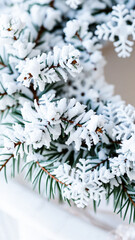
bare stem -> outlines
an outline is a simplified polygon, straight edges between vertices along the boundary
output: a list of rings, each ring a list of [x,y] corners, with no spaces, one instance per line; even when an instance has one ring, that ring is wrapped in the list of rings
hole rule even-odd
[[[95,169],[101,165],[102,164],[106,162],[107,160],[108,162],[108,159],[104,159],[106,160],[103,160],[93,167],[92,167],[91,171],[95,171],[93,170]]]
[[[66,186],[67,186],[67,185],[58,179],[49,172],[48,171],[48,170],[41,166],[39,162],[38,161],[36,162],[40,168],[52,178],[57,182],[62,184]]]
[[[31,91],[35,100],[36,100],[38,105],[39,99],[37,95],[37,91],[35,89],[34,91],[33,83],[31,83],[30,88]]]
[[[55,0],[52,0],[50,3],[50,7],[54,8],[54,4]]]
[[[42,35],[45,30],[44,26],[42,25],[39,30],[37,37],[35,40],[35,48],[37,46],[40,39]]]
[[[7,67],[7,65],[6,65],[2,62],[0,62],[0,65],[4,67]]]
[[[76,35],[78,39],[82,42],[82,38],[80,36],[78,32],[76,32],[75,37]]]
[[[66,118],[61,118],[62,121],[65,121],[72,124],[75,122],[71,120],[69,120]],[[81,127],[82,127],[82,125],[78,123],[77,122],[76,126]]]
[[[135,203],[132,198],[130,194],[128,192],[125,186],[123,185],[122,185],[125,193],[126,193],[130,201],[133,205],[135,208]]]
[[[14,157],[13,153],[5,162],[1,167],[0,170],[1,171],[6,165],[10,160],[10,159]]]
[[[8,94],[6,93],[5,91],[4,93],[0,93],[0,96],[4,96]]]

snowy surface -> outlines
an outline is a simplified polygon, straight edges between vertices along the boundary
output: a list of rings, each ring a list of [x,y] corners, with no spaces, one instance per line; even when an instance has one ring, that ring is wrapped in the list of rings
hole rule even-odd
[[[89,239],[90,235],[92,240],[97,240],[100,236],[100,240],[104,240],[107,235],[107,232],[98,228],[94,226],[82,219],[62,209],[62,207],[47,201],[36,194],[24,186],[12,180],[7,184],[4,179],[1,179],[0,186],[1,197],[0,198],[0,240],[25,240],[30,239],[34,240],[38,239],[51,240],[76,240]]]

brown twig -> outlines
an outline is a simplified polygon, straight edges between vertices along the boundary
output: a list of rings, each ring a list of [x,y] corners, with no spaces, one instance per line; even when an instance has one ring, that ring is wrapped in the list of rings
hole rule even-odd
[[[78,39],[82,42],[82,38],[80,36],[78,32],[76,32],[75,37],[76,35]]]
[[[55,65],[57,66],[53,65],[48,68],[50,69],[48,70],[53,69],[60,67],[60,64]]]
[[[42,35],[45,30],[44,26],[42,25],[39,30],[37,37],[35,40],[35,48],[37,46],[40,39]]]
[[[2,67],[7,67],[7,65],[6,65],[2,62],[0,62],[0,65],[4,66]]]
[[[130,201],[133,205],[135,208],[135,203],[132,198],[130,194],[128,192],[125,186],[123,185],[125,184],[122,184],[124,191],[127,195]]]
[[[4,96],[8,94],[6,93],[5,91],[4,93],[0,93],[0,96]]]
[[[0,171],[3,169],[10,160],[10,159],[14,157],[14,154],[12,154],[5,162],[0,168]],[[21,144],[22,144],[20,141],[16,143],[14,143],[14,147],[16,147]]]
[[[38,161],[36,162],[40,168],[52,178],[57,182],[62,184],[66,186],[69,186],[58,179],[49,172],[48,171],[48,170],[41,166],[39,162]]]
[[[103,160],[93,167],[92,167],[91,171],[95,171],[93,170],[95,169],[99,166],[107,161],[108,161],[108,159],[104,159],[106,160]]]
[[[52,178],[57,182],[59,182],[61,184],[66,186],[66,187],[71,184],[68,184],[68,185],[64,183],[54,176],[46,169],[40,165],[39,161],[36,162],[40,168]],[[102,163],[103,163],[109,159],[105,159],[107,160],[104,160],[95,166],[92,170],[92,171],[96,168]],[[86,190],[88,190],[87,188]]]
[[[59,118],[63,121],[65,121],[72,124],[75,122],[71,120],[69,120],[66,118]],[[82,127],[82,124],[77,123],[75,126]],[[53,119],[52,118],[52,120],[53,120]]]
[[[6,165],[10,160],[10,159],[14,157],[14,155],[12,154],[1,167],[0,170],[1,171]]]
[[[29,89],[31,90],[31,91],[33,95],[33,97],[37,102],[38,105],[39,103],[39,97],[37,95],[37,91],[35,90],[34,89],[33,83],[32,82]]]
[[[71,120],[66,119],[68,118],[61,118],[63,117],[59,118],[63,121],[65,121],[72,124],[75,122]],[[103,133],[103,128],[96,127],[98,128],[94,131],[98,134],[99,133]],[[78,123],[74,126],[83,127],[83,125]],[[53,118],[52,120],[54,120]]]
[[[49,5],[50,5],[50,7],[54,8],[54,4],[55,0],[52,0]]]
[[[17,146],[22,144],[22,142],[18,141],[20,142],[14,143],[14,147],[18,147]]]
[[[114,141],[110,139],[111,144],[112,143],[120,144],[123,143],[119,140]]]

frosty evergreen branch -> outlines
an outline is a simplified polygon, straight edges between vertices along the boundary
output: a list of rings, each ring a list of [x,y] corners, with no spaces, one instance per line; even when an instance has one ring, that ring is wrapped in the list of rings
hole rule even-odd
[[[114,195],[114,210],[120,213],[124,212],[123,219],[129,211],[129,221],[135,220],[135,108],[124,103],[119,96],[115,96],[113,92],[113,86],[105,82],[104,75],[105,60],[101,51],[104,43],[99,40],[112,41],[119,57],[130,57],[135,37],[135,4],[131,1],[122,0],[120,5],[118,1],[67,0],[63,1],[57,0],[34,0],[20,1],[10,0],[10,2],[3,1],[0,5],[0,79],[0,172],[4,171],[6,178],[6,168],[10,167],[13,176],[20,167],[20,162],[26,177],[31,179],[34,186],[38,186],[40,193],[45,187],[47,196],[61,197],[65,200],[72,201],[79,207],[86,207],[92,199],[98,203],[104,198],[107,199]]]
[[[74,47],[70,45],[68,46],[63,46],[62,50],[54,46],[53,55],[50,51],[47,56],[44,52],[42,55],[32,59],[26,59],[25,62],[20,62],[17,67],[19,72],[21,72],[21,73],[17,80],[21,82],[23,82],[24,85],[28,87],[30,86],[30,82],[33,80],[35,90],[36,89],[38,85],[41,92],[42,91],[43,91],[45,87],[45,83],[51,83],[59,81],[62,79],[67,82],[68,75],[67,77],[67,73],[74,77],[76,76],[76,74],[81,72],[82,68],[80,67],[79,58],[79,52],[73,48]]]

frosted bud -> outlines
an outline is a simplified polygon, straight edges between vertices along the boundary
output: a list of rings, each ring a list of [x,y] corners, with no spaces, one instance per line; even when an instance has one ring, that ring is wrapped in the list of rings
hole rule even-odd
[[[103,127],[104,125],[104,120],[103,116],[99,115],[93,115],[92,114],[91,119],[88,123],[87,125],[87,129],[91,132],[95,132],[98,127]]]
[[[67,38],[72,38],[80,28],[80,22],[79,21],[74,19],[75,20],[68,21],[65,30],[64,28],[64,32]]]
[[[84,0],[67,0],[66,2],[71,8],[76,9],[79,5],[83,3]]]
[[[31,141],[31,143],[40,142],[40,141],[42,137],[42,131],[39,129],[35,129],[31,132],[29,132],[29,136]]]
[[[8,38],[6,37],[12,38],[16,38],[14,39],[15,41],[17,37],[18,39],[19,34],[24,27],[24,23],[21,22],[20,18],[16,17],[12,17],[12,16],[7,14],[3,14],[1,15],[0,16],[0,36],[4,38]]]

